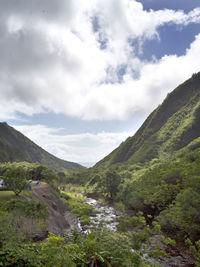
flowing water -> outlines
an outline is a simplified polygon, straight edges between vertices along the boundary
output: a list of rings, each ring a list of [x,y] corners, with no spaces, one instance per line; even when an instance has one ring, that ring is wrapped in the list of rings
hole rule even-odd
[[[90,225],[81,226],[79,220],[78,223],[78,229],[82,232],[87,233],[91,232],[94,227],[107,228],[116,232],[118,223],[117,218],[123,215],[119,212],[116,209],[109,205],[105,204],[103,204],[94,199],[90,198],[85,198],[87,199],[83,202],[93,207],[97,212],[97,213],[90,217]],[[169,257],[159,257],[161,258],[155,260],[147,257],[146,259],[150,262],[154,264],[160,264],[160,266],[165,267],[193,267],[194,265],[194,261],[191,256],[191,255],[187,253],[180,248],[175,247],[171,248],[168,247],[168,251]],[[159,236],[155,237],[159,242]],[[149,252],[151,249],[150,247]]]
[[[90,198],[88,198],[83,202],[93,207],[97,212],[97,213],[91,216],[90,219],[90,225],[82,226],[81,226],[79,222],[79,227],[81,230],[82,231],[86,233],[91,231],[94,227],[107,228],[111,230],[116,231],[117,229],[117,223],[118,225],[117,219],[121,214],[115,210],[112,206],[100,203],[94,199]]]

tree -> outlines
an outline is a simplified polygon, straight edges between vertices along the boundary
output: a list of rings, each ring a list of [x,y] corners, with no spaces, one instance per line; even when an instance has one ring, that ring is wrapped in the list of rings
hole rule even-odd
[[[53,169],[46,168],[44,169],[43,169],[41,173],[42,179],[43,179],[49,183],[50,182],[54,180],[58,181],[58,176],[55,171],[51,170]]]
[[[11,190],[18,196],[21,192],[23,190],[28,186],[28,182],[26,179],[26,171],[21,167],[11,167],[11,168],[7,170],[3,176],[4,183],[6,187],[6,188]]]
[[[107,192],[109,193],[111,201],[112,200],[113,200],[115,196],[118,192],[118,186],[119,186],[121,182],[121,178],[119,174],[115,171],[107,171],[105,174],[104,178],[103,176],[102,184],[106,191]]]
[[[61,184],[65,182],[66,178],[66,176],[64,172],[58,172],[59,182]]]

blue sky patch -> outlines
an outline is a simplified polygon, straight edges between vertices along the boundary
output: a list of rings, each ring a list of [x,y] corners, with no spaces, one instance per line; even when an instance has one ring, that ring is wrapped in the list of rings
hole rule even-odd
[[[140,1],[143,5],[144,10],[145,10],[149,11],[150,9],[157,10],[164,9],[183,10],[186,12],[188,12],[192,10],[197,7],[200,7],[200,3],[199,0],[138,0],[139,3]]]
[[[143,45],[143,50],[142,48],[143,53],[137,55],[143,60],[152,60],[153,55],[154,57],[155,55],[157,59],[159,59],[166,55],[174,55],[181,56],[185,54],[187,48],[188,49],[189,48],[191,43],[195,40],[195,36],[200,32],[200,25],[198,24],[190,24],[189,26],[183,27],[175,25],[169,25],[161,27],[158,29],[160,40],[156,39],[146,41]]]

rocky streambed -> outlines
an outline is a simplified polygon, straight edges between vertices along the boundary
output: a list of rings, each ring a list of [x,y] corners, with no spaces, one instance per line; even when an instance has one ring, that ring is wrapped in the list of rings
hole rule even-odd
[[[65,219],[69,222],[70,228],[73,231],[75,229],[79,231],[84,233],[88,233],[92,231],[95,228],[107,228],[111,230],[116,231],[118,222],[117,219],[122,214],[120,212],[116,211],[113,207],[109,205],[103,204],[94,199],[90,198],[86,198],[84,202],[84,203],[89,205],[93,207],[97,212],[91,216],[90,217],[90,224],[88,225],[81,226],[79,218],[78,218],[70,212],[68,210],[65,214]]]
[[[87,233],[91,232],[94,228],[107,228],[111,230],[116,231],[117,230],[118,218],[123,214],[118,211],[110,205],[105,204],[101,203],[94,199],[90,198],[86,198],[84,203],[89,205],[93,207],[97,212],[97,213],[91,216],[89,225],[81,226],[79,219],[75,217],[67,216],[71,221],[70,225],[72,226],[72,230],[76,228],[80,232]],[[159,264],[163,267],[194,267],[194,260],[188,252],[181,247],[176,246],[169,246],[164,249],[169,256],[167,257],[161,257],[158,259],[154,259],[145,257],[150,263],[155,264]],[[154,236],[155,240],[159,242],[159,236]],[[147,251],[151,251],[151,245],[147,250]]]
[[[116,209],[109,205],[103,204],[94,199],[90,198],[88,198],[83,202],[93,207],[97,212],[97,213],[90,217],[90,225],[81,226],[79,223],[79,228],[84,232],[90,232],[92,229],[97,227],[102,228],[107,228],[111,230],[116,231],[118,222],[117,219],[121,214],[121,213],[116,211]]]

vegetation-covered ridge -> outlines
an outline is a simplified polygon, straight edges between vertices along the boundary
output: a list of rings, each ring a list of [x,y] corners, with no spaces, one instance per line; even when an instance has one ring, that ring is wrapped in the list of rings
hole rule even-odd
[[[11,127],[7,123],[3,122],[5,123],[0,123],[0,162],[27,161],[33,163],[39,163],[45,165],[58,171],[66,169],[68,170],[77,169],[84,169],[84,167],[76,163],[66,161],[58,158],[49,153],[37,145],[25,136],[18,131]]]
[[[179,86],[167,96],[163,103],[151,113],[144,123],[134,136],[129,138],[110,154],[95,165],[95,167],[107,167],[117,163],[123,162],[130,163],[147,162],[155,158],[162,158],[167,154],[169,154],[182,148],[191,142],[191,141],[200,136],[200,125],[199,121],[200,111],[200,72],[194,75],[188,80]]]

